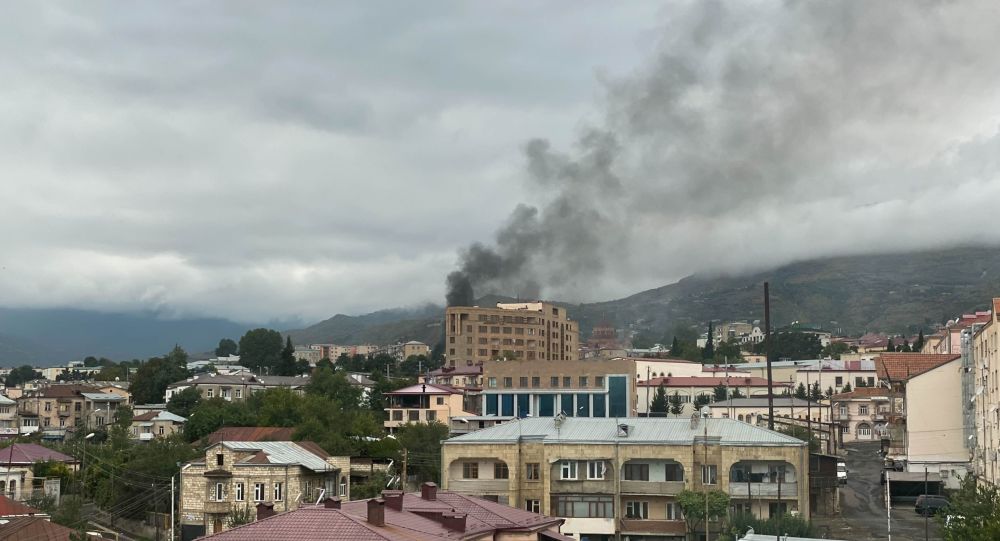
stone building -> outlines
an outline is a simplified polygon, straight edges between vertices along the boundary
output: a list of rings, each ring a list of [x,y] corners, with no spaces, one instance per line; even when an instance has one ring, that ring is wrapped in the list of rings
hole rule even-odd
[[[167,388],[164,399],[168,403],[173,395],[191,387],[198,389],[204,399],[219,398],[229,401],[243,401],[250,393],[271,388],[287,388],[297,392],[310,382],[310,377],[288,376],[261,376],[252,374],[236,375],[208,374],[201,374],[170,384]]]
[[[683,539],[685,526],[676,497],[683,490],[720,490],[729,494],[734,512],[750,512],[763,518],[789,512],[809,519],[809,458],[806,443],[792,437],[730,419],[672,419],[652,418],[606,419],[562,417],[521,419],[446,440],[442,447],[443,488],[508,504],[513,507],[567,519],[562,531],[582,540],[608,541],[617,535],[661,539]]]
[[[445,352],[448,366],[475,365],[487,360],[505,358],[512,360],[539,361],[552,360],[577,360],[579,347],[579,329],[577,323],[569,319],[565,309],[543,302],[497,303],[496,308],[451,306],[447,308],[445,316],[446,323]]]
[[[350,457],[333,457],[312,442],[271,441],[267,442],[241,441],[221,441],[209,446],[205,451],[204,459],[185,464],[181,470],[180,494],[180,519],[183,537],[187,539],[203,535],[217,533],[227,528],[227,520],[231,513],[251,508],[258,503],[267,503],[276,512],[288,511],[315,501],[322,495],[334,495],[347,499],[350,494],[349,481]]]
[[[168,411],[163,410],[159,411],[150,411],[133,416],[131,427],[132,437],[141,441],[166,438],[182,431],[186,419]]]
[[[884,437],[888,437],[887,425],[891,411],[893,393],[885,386],[857,388],[850,392],[837,394],[831,398],[831,412],[834,422],[839,426],[842,442],[867,441],[877,441]]]
[[[976,428],[975,437],[974,462],[975,470],[979,479],[995,485],[1000,483],[1000,387],[998,383],[1000,379],[1000,298],[992,298],[992,318],[976,331],[970,341],[974,361],[973,366],[975,388],[983,390],[974,398],[973,423]]]

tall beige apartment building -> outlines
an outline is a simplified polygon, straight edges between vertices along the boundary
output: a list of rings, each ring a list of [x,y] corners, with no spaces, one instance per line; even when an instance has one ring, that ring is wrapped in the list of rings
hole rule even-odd
[[[543,302],[497,303],[496,308],[454,306],[446,309],[446,353],[448,366],[475,365],[490,359],[507,358],[511,360],[578,360],[579,330],[576,322],[569,319],[565,309]]]
[[[1000,484],[1000,298],[993,298],[991,319],[976,331],[971,340],[974,365],[976,394],[973,398],[974,418],[976,432],[973,467],[979,479],[995,485]]]

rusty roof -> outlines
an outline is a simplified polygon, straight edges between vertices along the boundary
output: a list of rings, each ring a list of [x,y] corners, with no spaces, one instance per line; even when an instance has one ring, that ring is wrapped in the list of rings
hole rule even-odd
[[[221,441],[291,441],[294,432],[294,428],[286,427],[225,427],[217,430],[206,437],[206,443],[209,445],[217,443]]]
[[[0,464],[16,464],[20,465],[31,464],[36,462],[49,460],[58,462],[73,463],[78,462],[75,458],[40,445],[27,443],[16,443],[0,450]]]
[[[22,515],[30,515],[43,513],[37,509],[33,508],[4,496],[0,495],[0,517],[6,517]]]
[[[960,354],[892,353],[887,352],[879,355],[875,362],[877,374],[880,379],[886,379],[892,382],[902,382],[960,358]]]

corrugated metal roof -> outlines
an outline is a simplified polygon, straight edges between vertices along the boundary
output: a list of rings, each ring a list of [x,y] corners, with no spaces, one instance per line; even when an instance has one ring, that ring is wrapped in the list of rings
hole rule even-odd
[[[121,401],[125,399],[123,396],[111,393],[93,393],[85,392],[81,395],[89,400],[98,401]]]
[[[749,397],[747,398],[734,398],[720,401],[708,404],[709,408],[718,408],[723,409],[733,407],[733,408],[748,407],[768,407],[768,399],[765,397]],[[781,396],[775,396],[773,399],[774,406],[784,408],[792,407],[805,409],[809,407],[815,408],[826,407],[830,406],[818,402],[805,400],[793,397]]]
[[[790,446],[804,446],[805,442],[784,434],[731,419],[700,419],[697,425],[692,428],[690,419],[632,418],[566,418],[557,429],[554,418],[527,418],[494,426],[449,439],[444,444],[517,442],[518,438],[541,439],[546,443],[594,443],[647,444],[651,443],[689,445],[704,435],[706,422],[708,438],[718,438],[721,445]],[[618,424],[629,425],[628,437],[619,437]]]
[[[222,441],[223,445],[233,450],[250,452],[261,451],[267,455],[270,463],[275,464],[300,465],[315,471],[324,471],[336,469],[334,467],[312,452],[292,442],[256,442],[234,441]]]

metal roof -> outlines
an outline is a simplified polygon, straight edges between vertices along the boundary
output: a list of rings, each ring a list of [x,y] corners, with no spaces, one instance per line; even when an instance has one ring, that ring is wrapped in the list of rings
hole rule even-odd
[[[720,445],[733,446],[747,445],[762,446],[806,446],[805,442],[784,434],[731,419],[700,419],[693,429],[691,420],[687,418],[668,419],[658,418],[564,418],[559,428],[554,418],[528,418],[501,424],[445,440],[444,445],[517,442],[519,438],[536,440],[540,439],[547,443],[570,443],[667,444],[690,445],[703,436],[707,425],[707,434],[710,439],[718,438]],[[628,425],[628,435],[623,437],[619,435],[619,424]]]
[[[768,407],[768,397],[749,397],[747,398],[734,398],[723,400],[708,404],[709,408],[718,408],[723,409],[727,408],[756,407]],[[816,408],[829,407],[829,405],[814,401],[805,400],[793,397],[781,396],[774,396],[773,401],[774,407],[786,408],[791,407],[805,409],[809,407]]]
[[[122,396],[117,394],[111,393],[93,393],[85,392],[80,394],[89,400],[98,401],[121,401],[126,399]]]
[[[285,465],[300,465],[314,471],[332,471],[336,468],[314,453],[292,442],[259,442],[237,441],[223,441],[221,444],[235,451],[262,452],[267,455],[269,463]]]

